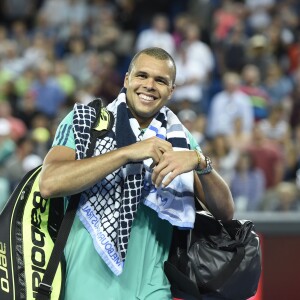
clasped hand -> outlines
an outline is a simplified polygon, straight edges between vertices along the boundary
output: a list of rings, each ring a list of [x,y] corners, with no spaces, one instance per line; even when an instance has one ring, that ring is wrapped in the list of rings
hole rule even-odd
[[[150,158],[154,161],[150,167],[153,168],[152,181],[155,186],[158,187],[161,185],[165,187],[169,185],[175,177],[183,173],[189,172],[195,168],[197,164],[197,156],[194,151],[174,151],[172,147],[171,143],[156,137],[151,137],[151,138],[141,141],[128,147],[132,149],[130,160],[133,161],[138,161]]]

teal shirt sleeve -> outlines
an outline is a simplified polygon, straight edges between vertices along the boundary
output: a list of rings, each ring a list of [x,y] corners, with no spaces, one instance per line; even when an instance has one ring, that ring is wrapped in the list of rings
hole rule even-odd
[[[184,127],[185,132],[189,141],[190,141],[190,146],[191,150],[198,150],[202,152],[202,151],[196,140],[193,136],[188,130],[188,129]]]
[[[52,146],[64,146],[68,147],[72,149],[75,149],[75,143],[74,134],[72,129],[73,115],[74,115],[73,110],[67,115],[66,115],[59,125],[56,132]]]

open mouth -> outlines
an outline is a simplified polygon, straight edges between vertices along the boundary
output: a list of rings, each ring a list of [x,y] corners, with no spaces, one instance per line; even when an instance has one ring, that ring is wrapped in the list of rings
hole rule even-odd
[[[153,96],[151,96],[143,94],[138,94],[139,98],[143,101],[150,102],[154,101],[156,98]]]

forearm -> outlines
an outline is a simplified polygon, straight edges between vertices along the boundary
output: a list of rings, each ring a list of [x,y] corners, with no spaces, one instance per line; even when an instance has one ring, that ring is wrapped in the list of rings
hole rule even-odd
[[[106,153],[95,157],[79,160],[75,160],[75,150],[62,146],[55,146],[50,150],[45,159],[42,170],[40,180],[40,190],[43,197],[47,198],[51,197],[71,195],[82,191],[90,187],[129,162],[140,162],[148,158],[152,158],[154,165],[158,163],[163,152],[173,148],[170,143],[159,138],[154,137]]]
[[[46,198],[58,196],[63,196],[75,194],[84,190],[92,186],[119,168],[127,162],[122,149],[116,150],[95,157],[78,160],[55,160],[44,164],[41,175],[40,188],[42,195]]]
[[[218,173],[213,169],[212,172],[208,174],[202,175],[199,176],[201,182],[205,197],[205,201],[208,208],[211,213],[218,219],[225,221],[229,220],[233,218],[234,209],[234,205],[232,197],[231,192],[227,184]]]

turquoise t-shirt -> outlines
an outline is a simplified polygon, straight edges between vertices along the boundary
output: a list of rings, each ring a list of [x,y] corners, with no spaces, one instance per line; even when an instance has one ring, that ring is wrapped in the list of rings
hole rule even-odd
[[[172,299],[169,282],[165,276],[163,269],[163,262],[167,260],[172,236],[172,227],[170,223],[160,219],[155,211],[142,204],[141,203],[136,216],[132,228],[123,273],[119,276],[114,275],[96,251],[93,245],[92,238],[77,216],[75,219],[65,248],[66,268],[66,275],[65,300],[156,300],[167,300]],[[59,126],[52,146],[61,145],[75,149],[74,135],[72,129],[73,112],[70,112],[64,119]],[[198,148],[197,142],[187,130],[192,149]]]

